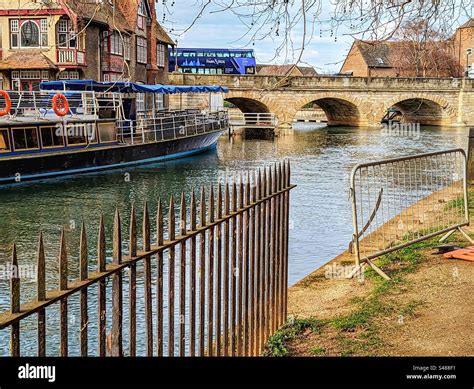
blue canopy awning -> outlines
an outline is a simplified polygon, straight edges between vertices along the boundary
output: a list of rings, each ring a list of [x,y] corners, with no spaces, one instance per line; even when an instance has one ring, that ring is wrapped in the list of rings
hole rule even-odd
[[[190,86],[168,85],[160,85],[162,84],[150,85],[140,84],[129,82],[99,82],[92,80],[68,80],[66,81],[56,81],[42,82],[40,86],[41,90],[68,91],[88,91],[105,92],[128,93],[151,93],[166,94],[189,93],[215,93],[220,92],[227,93],[229,88],[221,86]]]

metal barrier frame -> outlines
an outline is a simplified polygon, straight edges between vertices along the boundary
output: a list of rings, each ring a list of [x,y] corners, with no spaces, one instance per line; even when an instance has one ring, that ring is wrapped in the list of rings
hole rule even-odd
[[[467,157],[464,149],[459,148],[414,155],[360,164],[356,165],[352,170],[350,178],[350,194],[352,209],[353,230],[352,245],[355,249],[355,260],[356,266],[350,277],[352,277],[360,273],[364,266],[368,264],[380,275],[387,280],[391,279],[383,271],[372,262],[372,260],[381,256],[398,250],[419,242],[444,234],[439,242],[443,242],[456,231],[459,231],[465,239],[474,245],[474,240],[464,231],[463,227],[469,226],[470,222],[469,215],[469,201],[467,183]],[[434,156],[458,153],[463,157],[463,196],[464,203],[465,221],[423,236],[374,253],[361,259],[360,242],[364,232],[373,221],[378,209],[376,209],[369,219],[366,226],[360,232],[358,224],[358,213],[356,189],[356,176],[359,171],[364,168],[386,165],[393,163],[420,159]],[[399,213],[387,221],[389,221],[400,215]]]

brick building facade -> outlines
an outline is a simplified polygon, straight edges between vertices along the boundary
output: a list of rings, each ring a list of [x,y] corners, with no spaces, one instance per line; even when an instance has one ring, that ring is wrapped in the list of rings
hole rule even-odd
[[[113,3],[106,1],[98,3],[78,0],[57,0],[40,4],[25,0],[2,0],[2,8],[0,12],[0,67],[2,88],[25,91],[38,89],[41,81],[60,79],[92,79],[102,81],[128,80],[145,83],[162,83],[167,81],[168,69],[168,48],[175,44],[156,20],[155,0],[117,0]]]
[[[464,71],[470,71],[471,75],[474,70],[474,17],[457,29],[454,37],[455,45],[455,56],[460,65],[461,69]]]
[[[355,40],[341,68],[340,73],[360,77],[460,77],[464,75],[468,67],[472,67],[474,60],[474,20],[473,18],[457,29],[453,37],[445,41],[431,42],[427,45],[421,47],[419,42],[405,41],[367,41]],[[423,62],[424,69],[417,68],[416,61]],[[423,54],[426,58],[421,61]],[[473,54],[468,54],[470,49]]]

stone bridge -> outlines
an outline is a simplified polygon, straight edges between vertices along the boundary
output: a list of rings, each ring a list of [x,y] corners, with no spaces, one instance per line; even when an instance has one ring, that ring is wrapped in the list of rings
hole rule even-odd
[[[229,87],[230,91],[225,96],[225,100],[232,103],[245,113],[258,112],[271,112],[276,114],[281,126],[290,126],[297,112],[309,103],[315,102],[326,114],[329,125],[339,125],[371,127],[378,127],[389,109],[393,108],[403,113],[405,122],[444,126],[474,126],[474,79],[434,78],[370,78],[348,77],[298,77],[213,75],[175,74],[170,75],[170,83],[185,85],[221,85]]]

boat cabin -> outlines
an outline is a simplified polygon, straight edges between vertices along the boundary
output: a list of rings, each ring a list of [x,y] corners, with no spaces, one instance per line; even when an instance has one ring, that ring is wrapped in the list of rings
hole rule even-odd
[[[227,88],[216,86],[191,86],[145,85],[126,82],[98,82],[89,80],[43,82],[40,91],[32,92],[0,91],[0,158],[38,153],[65,152],[71,150],[127,144],[140,144],[178,139],[213,131],[221,131],[228,126],[227,113],[223,110],[213,112],[190,109],[172,111],[160,109],[155,97],[175,93],[204,93],[219,94],[227,92]]]

